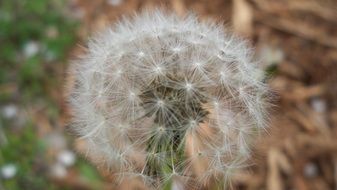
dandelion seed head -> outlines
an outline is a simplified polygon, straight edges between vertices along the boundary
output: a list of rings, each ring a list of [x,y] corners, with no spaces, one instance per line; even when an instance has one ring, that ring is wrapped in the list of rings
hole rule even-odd
[[[232,174],[235,169],[244,166],[244,158],[249,158],[250,149],[258,131],[266,127],[269,90],[263,82],[263,73],[252,59],[250,49],[244,41],[228,33],[215,23],[199,21],[195,15],[189,15],[183,18],[158,11],[145,12],[130,19],[125,19],[89,40],[87,54],[75,63],[70,73],[76,82],[70,92],[69,100],[73,114],[72,128],[77,132],[80,138],[88,142],[88,152],[100,156],[100,164],[121,177],[135,177],[158,188],[167,180],[174,178],[190,184],[191,180],[206,184],[212,178],[223,180]]]

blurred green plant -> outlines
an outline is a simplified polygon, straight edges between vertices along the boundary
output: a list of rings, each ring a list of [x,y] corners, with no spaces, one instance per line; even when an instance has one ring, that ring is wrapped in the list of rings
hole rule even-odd
[[[0,74],[0,85],[8,82],[18,84],[21,94],[30,97],[42,96],[46,93],[45,90],[46,85],[55,79],[55,66],[52,64],[63,64],[68,50],[75,43],[75,36],[76,22],[70,17],[66,17],[67,13],[64,8],[65,4],[63,0],[2,0],[0,3],[0,63],[1,67]]]
[[[44,159],[45,146],[43,141],[36,138],[36,134],[33,128],[33,122],[28,122],[24,129],[20,130],[20,135],[17,134],[17,131],[13,131],[5,130],[8,140],[6,144],[1,147],[0,158],[0,166],[9,163],[14,165],[17,171],[14,173],[16,173],[12,178],[4,180],[2,182],[6,190],[7,189],[13,190],[26,189],[48,189],[52,190],[57,188],[54,185],[49,183],[46,179],[42,174],[46,168],[40,160]]]
[[[36,121],[27,115],[26,121],[17,126],[13,120],[19,120],[19,116],[9,119],[1,116],[1,108],[10,102],[15,105],[20,109],[26,107],[34,107],[34,105],[42,105],[48,118],[53,121],[57,120],[60,115],[60,109],[56,100],[51,97],[51,89],[55,90],[62,89],[61,79],[66,63],[67,53],[74,44],[76,40],[76,30],[79,23],[71,17],[65,0],[0,0],[0,168],[7,164],[13,164],[16,168],[16,172],[15,176],[9,179],[5,179],[0,175],[0,190],[5,189],[11,190],[28,189],[64,189],[52,183],[47,176],[46,143],[37,136],[37,125]],[[95,182],[101,180],[95,169],[81,159],[75,165],[77,171],[84,178]]]

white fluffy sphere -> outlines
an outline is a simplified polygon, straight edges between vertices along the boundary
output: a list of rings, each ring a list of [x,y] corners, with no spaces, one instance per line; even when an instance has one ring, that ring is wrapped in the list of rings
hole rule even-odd
[[[225,32],[222,27],[211,22],[200,22],[193,14],[183,18],[156,11],[143,13],[130,19],[125,19],[90,40],[86,55],[77,61],[70,74],[76,79],[69,99],[73,113],[73,128],[79,136],[87,141],[89,153],[96,155],[100,158],[99,162],[113,173],[122,177],[139,177],[145,182],[158,188],[166,181],[175,178],[182,180],[186,183],[193,182],[206,183],[211,179],[221,180],[231,175],[236,167],[242,167],[245,159],[249,157],[249,147],[259,131],[266,126],[266,98],[269,91],[263,81],[263,72],[257,68],[251,57],[251,53],[245,42]]]

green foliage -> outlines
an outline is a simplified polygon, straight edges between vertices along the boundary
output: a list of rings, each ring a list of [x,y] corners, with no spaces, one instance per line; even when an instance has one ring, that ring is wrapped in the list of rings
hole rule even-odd
[[[64,5],[64,1],[54,0],[47,1],[45,0],[4,0],[0,2],[0,64],[1,68],[0,77],[0,85],[9,81],[17,83],[23,94],[27,94],[31,97],[41,96],[45,93],[45,87],[50,80],[56,80],[50,77],[51,73],[49,68],[58,64],[63,64],[67,52],[73,44],[75,40],[75,35],[76,23],[72,19],[65,16]],[[34,52],[27,55],[26,51],[32,51]],[[29,50],[29,45],[36,45],[33,47]]]
[[[57,89],[62,89],[60,73],[64,67],[69,49],[73,46],[76,39],[76,30],[78,23],[69,16],[67,12],[65,0],[0,0],[0,108],[10,102],[18,105],[19,109],[24,109],[24,107],[34,107],[34,105],[42,105],[45,113],[51,121],[56,121],[60,115],[60,109],[57,103],[50,95],[50,87]],[[59,189],[61,188],[52,183],[48,177],[48,165],[51,161],[47,157],[47,148],[45,142],[37,136],[37,129],[38,123],[29,117],[30,113],[25,116],[28,122],[21,124],[14,122],[18,118],[10,119],[2,118],[0,109],[0,168],[7,164],[14,164],[17,169],[15,177],[8,179],[2,179],[0,175],[0,189],[10,190],[33,189],[50,190]],[[96,183],[100,180],[96,171],[84,161],[80,160],[75,167],[83,177],[91,183],[92,181]],[[7,137],[5,141],[1,141],[3,136]]]
[[[3,180],[3,184],[6,189],[16,190],[23,189],[48,189],[52,190],[57,188],[48,182],[45,175],[41,175],[45,169],[44,164],[46,164],[41,161],[44,160],[44,154],[46,150],[43,142],[36,137],[36,133],[32,122],[30,122],[21,129],[10,130],[7,126],[4,131],[6,134],[8,140],[6,144],[1,146],[0,155],[0,166],[7,164],[14,164],[17,169],[17,173],[15,177],[7,180]],[[9,125],[8,121],[3,119],[1,120],[4,125]]]
[[[96,186],[94,187],[99,187],[101,179],[100,176],[97,171],[92,165],[88,164],[85,160],[81,158],[77,163],[76,166],[77,167],[82,178],[83,178],[87,181],[90,181],[91,185]]]

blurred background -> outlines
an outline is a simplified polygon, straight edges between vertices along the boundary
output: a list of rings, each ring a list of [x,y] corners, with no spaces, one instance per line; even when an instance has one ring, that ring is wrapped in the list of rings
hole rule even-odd
[[[71,60],[82,54],[87,37],[103,29],[123,15],[129,15],[137,11],[159,7],[173,11],[182,16],[191,11],[196,12],[202,19],[213,19],[224,25],[236,34],[247,38],[256,49],[256,58],[261,61],[261,66],[268,76],[267,80],[276,95],[271,116],[271,123],[266,135],[254,146],[252,164],[238,173],[233,180],[231,189],[266,190],[328,190],[337,189],[337,0],[153,0],[0,0],[0,190],[12,190],[31,189],[35,190],[78,189],[128,189],[124,187],[115,187],[109,178],[105,177],[81,155],[77,153],[81,145],[77,143],[67,128],[69,116],[63,90],[66,82],[67,70]],[[132,189],[138,189],[136,183]]]

